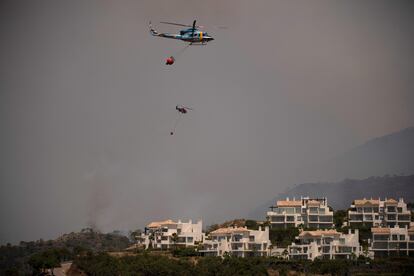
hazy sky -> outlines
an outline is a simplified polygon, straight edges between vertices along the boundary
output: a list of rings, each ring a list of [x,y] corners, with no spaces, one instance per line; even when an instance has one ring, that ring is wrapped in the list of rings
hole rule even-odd
[[[206,224],[244,216],[252,209],[272,198],[292,184],[310,180],[299,169],[343,152],[371,138],[414,125],[414,1],[352,1],[235,1],[189,1],[87,1],[1,1],[0,8],[0,243],[53,237],[91,225],[103,231],[142,228],[151,220],[170,218],[202,218]],[[162,20],[190,23],[195,17],[216,40],[205,47],[190,47],[181,54],[173,66],[164,66],[165,58],[180,51],[185,43],[150,36],[147,28],[149,19],[160,30],[173,32],[178,28],[157,23]],[[182,119],[174,136],[168,135],[178,114],[174,109],[178,103],[195,108]],[[223,25],[229,28],[225,30],[214,28]]]

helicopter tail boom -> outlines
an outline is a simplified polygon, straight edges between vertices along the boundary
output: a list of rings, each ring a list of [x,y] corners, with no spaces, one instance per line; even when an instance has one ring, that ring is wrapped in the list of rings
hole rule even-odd
[[[160,33],[153,28],[151,22],[149,22],[149,25],[150,33],[152,36],[156,36],[161,37],[173,39],[180,39],[180,37],[179,35],[164,33]]]

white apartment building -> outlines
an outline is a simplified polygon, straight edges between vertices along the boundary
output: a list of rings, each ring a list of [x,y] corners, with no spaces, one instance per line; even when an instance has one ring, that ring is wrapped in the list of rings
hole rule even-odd
[[[204,238],[204,233],[202,233],[202,221],[200,220],[196,223],[193,224],[191,219],[187,222],[183,222],[179,219],[177,222],[170,220],[152,222],[146,226],[144,233],[142,235],[142,242],[146,249],[151,247],[157,249],[169,249],[175,247],[173,246],[182,247],[194,246],[203,242]]]
[[[376,226],[393,227],[397,225],[402,228],[410,226],[411,212],[407,209],[407,205],[401,197],[398,201],[391,199],[382,200],[378,199],[358,199],[353,202],[348,212],[348,225],[357,227],[359,226],[378,227]]]
[[[203,248],[200,252],[205,256],[222,256],[227,253],[231,255],[240,257],[255,256],[268,256],[271,243],[269,239],[269,229],[267,226],[263,231],[261,227],[257,230],[251,230],[244,227],[230,227],[226,228],[221,228],[211,232],[204,241]]]
[[[378,258],[394,256],[414,256],[414,227],[407,227],[401,228],[397,226],[390,228],[389,227],[385,228],[377,227],[371,228],[372,236],[370,251],[373,252],[374,258]]]
[[[315,198],[303,197],[297,200],[296,199],[290,200],[289,199],[276,201],[276,206],[270,206],[271,211],[267,211],[267,219],[270,223],[272,228],[282,228],[297,227],[301,225],[305,227],[317,229],[322,229],[333,228],[333,211],[330,211],[327,202],[327,198]]]
[[[302,259],[313,260],[317,258],[320,259],[351,259],[357,257],[361,254],[361,247],[359,243],[359,234],[357,228],[352,234],[351,229],[348,234],[345,234],[332,230],[302,231],[296,238],[297,242],[291,244],[288,248],[289,259]]]

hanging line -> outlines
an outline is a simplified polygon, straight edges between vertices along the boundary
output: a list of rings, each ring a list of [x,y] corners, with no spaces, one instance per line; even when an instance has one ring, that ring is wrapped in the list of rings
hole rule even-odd
[[[183,114],[181,113],[179,113],[179,115],[175,121],[173,128],[173,129],[170,133],[170,135],[173,135],[175,132],[177,126]]]

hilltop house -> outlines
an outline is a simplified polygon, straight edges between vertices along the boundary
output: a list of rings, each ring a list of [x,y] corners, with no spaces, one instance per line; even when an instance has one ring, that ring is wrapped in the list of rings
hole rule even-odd
[[[151,247],[157,249],[169,249],[175,247],[173,246],[182,247],[194,246],[197,244],[203,242],[204,238],[204,233],[202,233],[202,221],[200,220],[196,223],[192,223],[192,219],[187,222],[183,222],[180,220],[176,221],[170,220],[152,222],[147,225],[144,232],[141,237],[144,245],[146,249]]]
[[[214,231],[213,230],[203,242],[203,249],[199,251],[205,256],[222,256],[227,253],[231,255],[240,257],[255,256],[268,256],[271,243],[269,239],[269,229],[267,226],[263,231],[261,227],[257,230],[251,230],[244,227],[229,227],[227,228],[220,228]]]
[[[291,244],[288,248],[289,259],[302,259],[313,260],[317,258],[322,259],[351,259],[357,257],[361,254],[361,247],[359,243],[359,234],[357,229],[352,233],[350,229],[347,235],[333,230],[302,231],[296,238],[297,242]]]
[[[401,197],[398,201],[391,199],[382,200],[378,199],[358,199],[353,202],[348,212],[348,222],[349,226],[359,227],[360,226],[376,227],[380,226],[389,227],[393,227],[397,225],[402,228],[409,227],[411,218],[411,212],[407,209],[407,205]]]
[[[333,211],[329,210],[329,207],[327,203],[327,198],[315,198],[303,197],[297,201],[296,199],[290,200],[289,199],[277,201],[276,206],[270,206],[271,211],[267,211],[267,219],[272,228],[282,228],[297,227],[301,225],[305,227],[317,229],[322,229],[333,228]]]
[[[371,228],[372,236],[370,251],[373,252],[374,257],[377,258],[393,256],[414,256],[414,227],[407,227],[401,228],[397,225],[392,228],[386,227],[388,228],[377,227]]]

